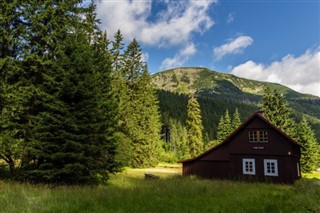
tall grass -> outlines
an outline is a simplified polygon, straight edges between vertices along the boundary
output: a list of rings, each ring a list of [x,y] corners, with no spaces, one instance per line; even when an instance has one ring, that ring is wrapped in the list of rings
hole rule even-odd
[[[154,173],[162,177],[156,180],[145,180],[144,177],[145,170],[134,170],[130,169],[123,172],[112,177],[107,186],[88,187],[53,187],[41,185],[34,186],[34,185],[0,182],[0,212],[81,212],[104,212],[108,213],[117,212],[162,212],[166,213],[173,212],[260,212],[320,212],[320,180],[312,180],[304,179],[297,181],[295,185],[286,185],[255,183],[215,180],[205,180],[192,177],[185,178],[173,173],[173,174]]]

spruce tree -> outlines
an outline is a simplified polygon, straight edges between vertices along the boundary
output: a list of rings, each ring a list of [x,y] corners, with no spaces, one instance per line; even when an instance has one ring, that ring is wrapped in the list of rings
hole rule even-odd
[[[234,130],[238,128],[241,124],[241,121],[240,114],[237,108],[236,107],[234,114],[233,113],[232,124],[232,129]]]
[[[98,36],[96,44],[94,47],[94,63],[94,73],[96,76],[98,91],[97,90],[98,104],[98,118],[102,123],[100,130],[103,136],[101,142],[101,147],[97,146],[100,150],[100,157],[99,155],[101,165],[97,164],[96,166],[101,168],[100,172],[104,172],[113,173],[116,171],[118,171],[121,165],[119,163],[116,159],[117,149],[117,140],[116,136],[117,128],[117,118],[118,106],[116,96],[112,87],[114,86],[112,83],[113,78],[112,71],[112,58],[110,52],[108,48],[109,42],[107,38],[106,33]],[[101,177],[109,177],[107,176],[101,175]]]
[[[302,145],[301,152],[301,161],[300,159],[302,173],[303,172],[311,172],[315,170],[319,165],[319,161],[320,147],[316,140],[314,132],[311,128],[305,116],[304,118],[303,116],[302,120],[299,125],[298,132],[298,140],[301,145]]]
[[[9,166],[12,177],[13,177],[15,168],[22,162],[20,158],[24,152],[25,146],[25,139],[27,138],[28,126],[28,118],[29,108],[28,104],[30,101],[34,87],[30,84],[22,67],[22,62],[24,51],[25,42],[24,38],[26,33],[26,21],[24,15],[23,4],[18,1],[2,1],[0,4],[0,159],[4,160]]]
[[[189,98],[187,108],[187,115],[186,126],[188,138],[188,146],[189,152],[191,157],[194,157],[198,155],[202,152],[204,148],[203,139],[203,129],[201,113],[200,105],[199,104],[195,97],[193,95]]]
[[[170,146],[169,150],[174,153],[177,158],[177,159],[181,160],[187,158],[189,155],[189,150],[187,144],[187,140],[188,134],[187,136],[187,131],[184,125],[182,125],[180,121],[174,119],[170,119],[169,121],[170,131]]]
[[[9,73],[11,72],[15,75],[21,71],[21,67],[17,61],[11,59],[7,59],[6,63],[1,69],[2,74],[0,78],[0,85],[1,91],[0,100],[1,104],[0,125],[0,159],[5,161],[9,167],[11,175],[13,179],[14,172],[16,168],[19,164],[25,145],[24,143],[26,135],[27,125],[26,121],[28,112],[28,102],[30,98],[30,87],[19,82],[20,78],[12,78]]]
[[[124,64],[123,57],[123,50],[124,48],[123,37],[120,30],[119,30],[115,33],[114,37],[114,41],[112,41],[112,46],[111,50],[113,69],[114,71],[118,71],[122,69],[123,67],[123,62]]]
[[[124,76],[125,69],[124,62],[124,48],[123,37],[119,29],[114,36],[112,43],[111,52],[112,70],[112,74],[111,89],[117,104],[115,116],[116,116],[117,124],[115,134],[115,139],[117,142],[117,149],[118,151],[116,157],[118,162],[124,165],[128,166],[128,163],[132,157],[132,149],[130,137],[129,135],[130,125],[129,121],[131,116],[129,104],[129,89],[127,86],[126,80]]]
[[[158,101],[156,96],[154,87],[152,83],[150,74],[148,72],[146,66],[141,77],[138,82],[136,93],[138,96],[138,100],[136,108],[140,110],[138,123],[140,126],[143,137],[144,138],[140,138],[139,144],[134,144],[133,151],[134,155],[133,159],[137,159],[141,158],[140,153],[143,153],[144,156],[143,163],[144,166],[153,166],[157,165],[159,161],[159,157],[161,146],[160,135],[159,133],[161,128],[160,117],[158,106]]]
[[[219,124],[218,122],[217,135],[217,139],[219,142],[219,143],[223,141],[232,131],[233,130],[232,127],[230,115],[228,110],[226,110],[224,115],[220,117]]]
[[[290,136],[296,139],[295,123],[293,119],[292,118],[292,112],[284,96],[285,95],[280,94],[277,90],[273,90],[273,92],[268,86],[265,90],[264,95],[261,101],[261,107],[264,111],[264,115],[270,122]]]
[[[117,92],[117,98],[119,106],[118,114],[117,116],[119,120],[117,136],[119,143],[119,150],[118,159],[120,159],[124,165],[135,167],[140,167],[153,166],[158,163],[160,150],[160,118],[158,110],[158,103],[151,79],[146,66],[141,57],[142,53],[141,47],[135,39],[130,43],[122,55],[118,55],[118,50],[121,45],[121,36],[118,31],[116,35],[113,57],[121,58],[121,62],[113,65],[119,70],[115,70],[115,75],[116,77],[113,83],[118,83]]]

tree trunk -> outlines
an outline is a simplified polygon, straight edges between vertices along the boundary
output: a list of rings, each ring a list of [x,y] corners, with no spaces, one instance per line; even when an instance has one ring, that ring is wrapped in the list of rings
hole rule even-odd
[[[15,169],[15,164],[13,159],[11,157],[8,162],[9,166],[10,174],[11,179],[14,175]]]

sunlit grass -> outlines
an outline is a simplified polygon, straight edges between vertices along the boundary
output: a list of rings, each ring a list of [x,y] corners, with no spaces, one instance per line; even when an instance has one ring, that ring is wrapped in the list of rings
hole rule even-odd
[[[265,184],[261,183],[249,183],[232,181],[212,180],[205,180],[194,177],[181,177],[181,167],[178,165],[163,164],[155,169],[125,169],[122,173],[111,176],[107,185],[91,187],[87,186],[83,187],[54,187],[43,185],[34,185],[0,182],[0,212],[91,212],[128,212],[132,213],[137,212],[213,212],[310,212],[320,212],[320,182],[315,179],[301,179],[294,185]],[[151,173],[160,177],[160,179],[152,180],[148,180],[144,179],[144,173]]]
[[[305,178],[310,178],[308,179],[312,178],[315,178],[320,180],[320,172],[315,172],[311,173],[308,173],[301,175]]]

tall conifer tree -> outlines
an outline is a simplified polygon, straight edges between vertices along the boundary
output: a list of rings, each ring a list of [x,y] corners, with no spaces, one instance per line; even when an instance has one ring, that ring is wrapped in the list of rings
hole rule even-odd
[[[119,63],[114,64],[116,76],[114,83],[117,82],[119,86],[117,87],[118,99],[119,108],[118,115],[119,121],[117,137],[119,140],[119,149],[120,147],[118,158],[126,165],[134,167],[140,167],[153,166],[158,163],[160,150],[160,119],[155,91],[145,64],[142,60],[142,51],[140,46],[135,39],[130,43],[122,55],[117,54],[120,46],[121,48],[121,35],[119,31],[115,36],[116,37],[114,45],[113,58],[120,58]]]
[[[140,140],[139,144],[134,144],[134,153],[136,159],[141,158],[139,153],[143,153],[145,155],[144,166],[154,166],[158,164],[161,145],[160,136],[159,132],[160,132],[161,127],[159,110],[157,96],[156,96],[154,87],[152,83],[150,74],[148,72],[146,66],[138,82],[137,89],[136,93],[138,96],[137,108],[140,109],[138,123],[140,126],[143,137]]]
[[[264,111],[264,115],[270,122],[283,131],[289,135],[294,138],[296,138],[295,123],[293,119],[292,118],[292,113],[284,96],[277,91],[278,90],[274,90],[272,91],[268,86],[265,90],[263,98],[261,101],[261,107]]]
[[[232,122],[232,129],[234,130],[238,128],[241,124],[241,121],[240,114],[237,108],[236,108],[233,115]]]
[[[232,131],[233,130],[230,115],[228,110],[226,110],[224,115],[222,116],[221,117],[218,124],[217,133],[217,139],[219,143],[223,141]]]
[[[22,67],[23,56],[25,51],[26,37],[26,29],[27,20],[25,16],[24,6],[25,5],[18,1],[2,1],[0,4],[0,83],[0,159],[4,160],[9,166],[11,174],[12,176],[17,165],[18,167],[21,162],[20,158],[25,149],[25,141],[28,137],[28,125],[29,103],[32,96],[32,92],[34,88],[30,83],[26,72]]]
[[[195,157],[196,156],[202,152],[204,148],[203,137],[203,127],[201,113],[200,105],[199,104],[195,97],[193,95],[189,98],[187,108],[187,115],[186,126],[188,138],[187,142],[189,151],[191,157]]]
[[[306,118],[307,117],[303,117],[301,122],[299,123],[298,134],[298,140],[302,146],[301,151],[301,161],[300,159],[301,165],[301,170],[304,172],[311,172],[318,168],[319,164],[320,150],[320,146],[317,142],[314,132],[311,128]]]
[[[169,121],[170,129],[170,151],[174,153],[178,159],[183,159],[189,156],[189,150],[187,146],[187,131],[185,127],[179,121],[174,119],[170,119]]]

